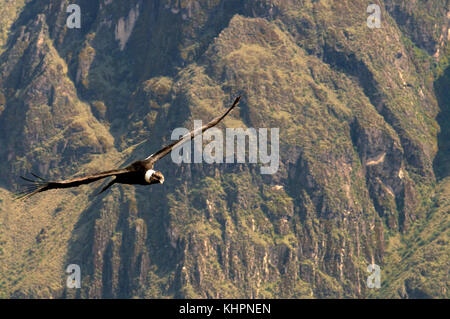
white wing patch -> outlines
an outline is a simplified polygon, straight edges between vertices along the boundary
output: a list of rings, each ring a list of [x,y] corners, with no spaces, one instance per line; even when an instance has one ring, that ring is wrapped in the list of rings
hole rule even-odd
[[[155,170],[151,169],[149,170],[147,170],[145,176],[145,181],[149,183],[150,183],[151,176],[155,173]]]

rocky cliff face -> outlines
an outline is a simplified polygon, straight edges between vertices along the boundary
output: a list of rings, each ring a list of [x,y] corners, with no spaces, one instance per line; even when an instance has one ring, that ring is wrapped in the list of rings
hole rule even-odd
[[[68,0],[34,1],[2,2],[0,20],[0,235],[0,297],[129,298],[191,297],[296,298],[359,297],[448,297],[448,157],[448,58],[448,1],[380,1],[382,28],[373,30],[366,26],[368,1],[248,0],[80,1],[82,28],[73,30],[66,26]],[[117,167],[148,155],[169,141],[174,127],[191,127],[194,119],[206,121],[218,115],[238,93],[244,97],[239,107],[221,127],[280,127],[280,168],[275,175],[262,175],[256,164],[175,164],[168,158],[158,163],[167,183],[153,187],[116,186],[103,196],[94,196],[99,184],[41,194],[25,202],[12,201],[18,176],[32,170],[54,179]],[[82,266],[82,288],[78,290],[65,288],[65,268],[69,263]],[[382,289],[367,289],[367,266],[374,262],[382,267]]]

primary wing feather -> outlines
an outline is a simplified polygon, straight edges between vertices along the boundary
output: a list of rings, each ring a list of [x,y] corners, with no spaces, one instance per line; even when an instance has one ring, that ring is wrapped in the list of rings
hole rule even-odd
[[[147,164],[153,163],[162,158],[171,152],[174,147],[179,146],[193,138],[195,136],[204,132],[208,129],[213,127],[219,123],[222,119],[228,115],[231,111],[238,103],[241,97],[242,96],[238,96],[235,100],[231,107],[224,113],[211,121],[200,128],[193,130],[176,141],[166,146],[157,152],[149,156],[145,161]]]

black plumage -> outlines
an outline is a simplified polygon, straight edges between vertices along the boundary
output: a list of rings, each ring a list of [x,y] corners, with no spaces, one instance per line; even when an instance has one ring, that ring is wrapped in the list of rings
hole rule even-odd
[[[225,112],[200,128],[193,130],[176,141],[166,146],[143,160],[137,161],[124,168],[105,171],[81,177],[59,181],[48,181],[32,173],[35,178],[35,180],[20,176],[21,178],[30,183],[26,187],[23,192],[18,195],[17,199],[26,199],[38,193],[53,189],[58,189],[76,187],[84,184],[88,184],[111,176],[115,178],[103,188],[100,193],[102,193],[114,184],[148,185],[160,183],[161,185],[164,181],[164,177],[162,173],[153,169],[156,162],[171,152],[174,147],[181,145],[191,139],[195,136],[202,133],[218,124],[223,118],[227,116],[238,103],[241,97],[239,95],[235,100],[231,107]]]

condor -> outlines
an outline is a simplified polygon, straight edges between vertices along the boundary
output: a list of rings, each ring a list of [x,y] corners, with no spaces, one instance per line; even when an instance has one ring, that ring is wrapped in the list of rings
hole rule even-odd
[[[228,110],[205,125],[193,130],[176,141],[165,147],[143,160],[139,160],[124,168],[106,171],[82,177],[59,181],[48,181],[35,174],[31,173],[36,179],[35,180],[20,176],[24,180],[31,183],[24,192],[18,194],[18,199],[26,199],[38,193],[53,189],[69,188],[91,183],[113,175],[114,179],[103,188],[100,194],[116,183],[120,184],[143,185],[161,184],[164,183],[164,176],[160,171],[154,170],[155,163],[162,158],[171,152],[173,148],[179,146],[218,124],[223,118],[227,116],[238,103],[241,97],[239,95]]]

